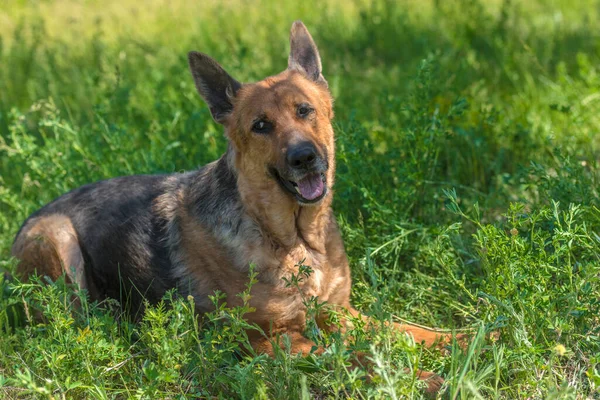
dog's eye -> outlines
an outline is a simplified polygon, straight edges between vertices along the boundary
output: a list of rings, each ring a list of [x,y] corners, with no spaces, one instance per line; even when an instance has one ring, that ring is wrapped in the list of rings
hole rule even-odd
[[[308,116],[313,110],[308,104],[300,104],[297,109],[297,113],[299,117],[304,118]]]
[[[269,133],[272,129],[273,125],[269,122],[264,120],[257,120],[252,126],[252,131],[263,134]]]

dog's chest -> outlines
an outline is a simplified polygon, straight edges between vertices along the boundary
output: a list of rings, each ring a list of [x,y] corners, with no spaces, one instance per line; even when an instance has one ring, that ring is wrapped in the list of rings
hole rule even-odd
[[[269,256],[262,254],[262,258],[256,257],[257,284],[253,285],[250,303],[257,311],[248,317],[260,324],[274,323],[275,327],[280,324],[292,324],[300,329],[304,326],[306,319],[307,305],[317,298],[319,302],[327,301],[329,296],[327,285],[329,270],[325,255],[317,253],[304,246],[298,246],[284,253],[280,252]]]
[[[283,288],[300,290],[304,296],[323,296],[325,280],[329,268],[327,256],[312,249],[304,244],[299,244],[290,249],[278,249],[266,254],[261,254],[256,257],[259,274],[259,280],[264,283],[272,285],[275,289],[283,289]]]
[[[213,244],[220,244],[220,257],[210,271],[206,271],[207,258],[205,252],[194,251],[197,246],[189,246],[199,257],[191,257],[198,266],[197,271],[211,272],[207,279],[207,285],[197,285],[196,290],[199,295],[217,289],[226,292],[229,304],[237,304],[240,300],[239,293],[246,290],[249,277],[249,268],[253,266],[257,281],[252,287],[250,305],[257,310],[247,317],[262,324],[271,321],[286,321],[294,320],[301,324],[305,322],[306,304],[316,297],[319,302],[334,300],[335,287],[339,282],[340,268],[331,268],[336,263],[330,261],[324,244],[311,246],[299,235],[286,246],[274,244],[282,242],[273,239],[250,219],[243,219],[236,231],[222,230],[216,232]]]

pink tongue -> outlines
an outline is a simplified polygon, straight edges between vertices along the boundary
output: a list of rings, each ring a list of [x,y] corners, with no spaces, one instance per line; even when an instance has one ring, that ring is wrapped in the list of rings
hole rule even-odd
[[[324,189],[324,185],[320,174],[312,174],[305,177],[301,180],[297,182],[300,193],[302,197],[308,200],[312,200],[322,195]]]

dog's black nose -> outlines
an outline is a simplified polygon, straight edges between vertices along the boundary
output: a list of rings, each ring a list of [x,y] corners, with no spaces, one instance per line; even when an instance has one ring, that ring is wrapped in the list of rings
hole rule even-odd
[[[301,169],[307,169],[313,166],[317,158],[317,152],[315,147],[312,143],[308,142],[304,142],[297,145],[288,149],[287,154],[287,159],[288,163],[292,168]]]

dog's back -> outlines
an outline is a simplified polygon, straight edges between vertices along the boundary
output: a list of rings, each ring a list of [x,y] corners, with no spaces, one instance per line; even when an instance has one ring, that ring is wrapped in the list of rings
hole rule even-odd
[[[131,291],[131,300],[138,304],[142,294],[149,299],[159,298],[174,283],[168,272],[170,262],[161,227],[166,223],[152,210],[153,202],[167,190],[166,181],[186,179],[184,175],[141,175],[116,178],[83,186],[64,195],[40,209],[26,220],[15,240],[12,251],[14,256],[20,259],[19,270],[21,275],[28,276],[35,270],[40,274],[56,279],[65,272],[67,279],[80,285],[88,290],[93,298],[101,299],[107,297],[122,299],[124,294]]]
[[[87,289],[92,299],[115,298],[131,309],[138,312],[143,300],[154,302],[160,299],[168,289],[177,288],[185,295],[194,292],[190,286],[201,280],[200,272],[187,269],[183,246],[191,240],[196,242],[195,249],[205,247],[208,258],[211,250],[218,254],[228,254],[230,243],[253,240],[243,229],[251,222],[243,218],[243,208],[236,185],[235,175],[226,156],[191,173],[157,175],[143,175],[120,177],[82,186],[58,198],[31,215],[24,223],[16,237],[12,250],[14,256],[20,260],[18,268],[19,275],[26,277],[35,272],[55,280],[64,273],[67,280]],[[208,306],[200,298],[199,305]],[[191,221],[197,225],[189,229]]]

